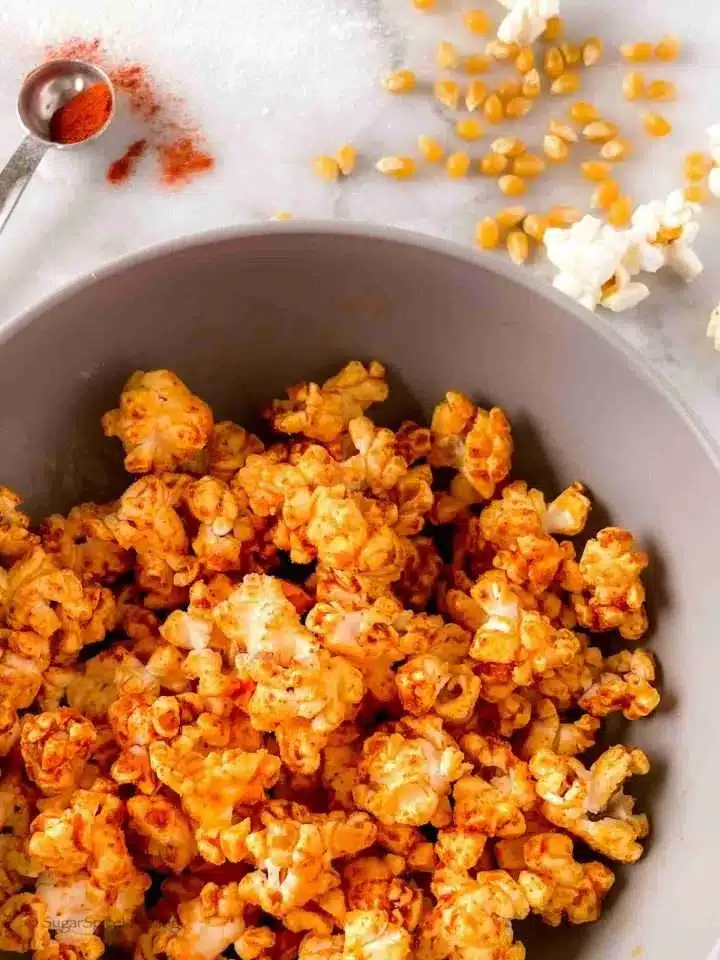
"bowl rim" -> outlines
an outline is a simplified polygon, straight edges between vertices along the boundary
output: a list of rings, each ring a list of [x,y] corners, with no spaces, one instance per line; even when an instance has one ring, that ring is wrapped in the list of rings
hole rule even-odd
[[[311,219],[289,221],[273,221],[216,227],[145,245],[105,263],[100,267],[76,278],[0,324],[0,347],[42,315],[89,286],[142,263],[196,247],[203,247],[230,240],[260,236],[304,235],[354,237],[371,241],[386,241],[403,246],[415,246],[440,255],[481,267],[531,292],[571,315],[615,349],[627,366],[672,408],[692,433],[716,469],[720,473],[720,444],[712,437],[699,416],[665,375],[655,368],[606,321],[590,310],[581,306],[529,270],[522,270],[497,254],[480,251],[451,240],[403,228],[357,221],[335,221]]]

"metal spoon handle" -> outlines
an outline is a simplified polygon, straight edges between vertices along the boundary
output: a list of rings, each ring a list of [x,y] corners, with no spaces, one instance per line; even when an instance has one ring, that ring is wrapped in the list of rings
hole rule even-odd
[[[3,230],[23,192],[49,146],[31,136],[27,136],[18,147],[0,173],[0,233]]]

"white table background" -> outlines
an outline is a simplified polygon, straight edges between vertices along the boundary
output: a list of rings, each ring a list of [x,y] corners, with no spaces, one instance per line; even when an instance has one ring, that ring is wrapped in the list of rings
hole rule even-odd
[[[418,133],[435,133],[452,144],[451,124],[425,92],[395,98],[381,89],[380,79],[392,67],[408,65],[429,85],[435,77],[433,53],[439,39],[455,40],[464,52],[480,52],[485,42],[464,31],[459,12],[473,5],[501,14],[495,0],[440,0],[437,13],[421,14],[404,0],[198,0],[3,0],[0,17],[0,162],[4,162],[20,139],[13,109],[20,77],[42,58],[44,45],[77,36],[102,36],[111,55],[145,62],[160,85],[184,98],[188,109],[202,125],[217,160],[216,170],[178,191],[159,186],[150,157],[133,181],[114,189],[103,180],[107,164],[143,131],[132,118],[122,115],[104,139],[80,152],[48,154],[0,240],[0,323],[73,279],[133,250],[174,237],[224,225],[263,221],[282,209],[298,217],[366,220],[397,225],[470,243],[475,221],[505,204],[494,181],[478,176],[454,183],[429,167],[415,182],[391,183],[375,172],[371,161],[386,153],[413,153]],[[572,39],[599,33],[610,48],[600,66],[585,72],[582,99],[592,99],[639,144],[635,157],[621,168],[622,187],[638,201],[660,199],[681,181],[682,156],[690,149],[706,149],[705,127],[720,120],[718,52],[720,4],[712,0],[563,0],[562,7]],[[633,314],[605,315],[657,369],[665,373],[720,441],[720,358],[704,335],[709,312],[720,298],[720,278],[715,279],[720,233],[720,200],[706,210],[698,250],[707,264],[703,277],[688,288],[675,279],[650,278],[655,294]],[[616,46],[625,40],[658,39],[668,31],[681,35],[685,45],[680,62],[647,66],[647,76],[675,79],[681,92],[677,103],[657,105],[676,125],[668,141],[652,141],[642,134],[640,116],[647,105],[624,103],[619,88],[627,67],[620,62]],[[576,161],[539,180],[527,199],[528,209],[545,209],[552,203],[589,203],[590,185],[581,181]],[[332,186],[315,179],[309,168],[313,154],[334,152],[346,140],[354,143],[362,156],[356,174]],[[521,121],[522,136],[535,143],[551,116],[563,115],[566,98],[545,98],[532,123]],[[489,136],[474,149],[485,152]],[[591,156],[584,146],[575,158]]]

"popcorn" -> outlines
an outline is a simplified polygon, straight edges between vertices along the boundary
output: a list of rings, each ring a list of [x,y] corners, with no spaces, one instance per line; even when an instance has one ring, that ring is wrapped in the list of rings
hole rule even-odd
[[[30,531],[30,518],[18,509],[22,499],[7,487],[0,486],[0,558],[12,563],[21,558],[39,543],[39,537]]]
[[[498,39],[505,43],[513,43],[523,46],[531,45],[544,31],[550,18],[559,16],[559,0],[500,0],[503,6],[509,11],[500,24],[497,31]]]
[[[28,775],[44,794],[51,795],[71,790],[79,783],[84,767],[96,742],[96,732],[93,724],[78,712],[69,708],[61,708],[54,711],[24,717],[21,727],[21,752]]]
[[[602,673],[598,681],[585,692],[579,702],[579,706],[589,712],[594,717],[604,717],[613,712],[621,712],[626,719],[633,720],[648,716],[659,705],[660,695],[654,686],[655,678],[655,667],[652,653],[641,648],[631,652],[625,651],[607,658],[604,665],[607,672]]]
[[[400,925],[391,921],[383,910],[356,910],[349,913],[345,922],[345,940],[343,956],[361,960],[373,960],[380,956],[389,960],[407,960],[411,955],[411,937],[407,930]]]
[[[49,940],[47,929],[46,912],[42,899],[35,894],[19,893],[9,898],[0,907],[0,949],[16,953],[25,953],[29,951],[42,949]]]
[[[115,542],[105,519],[114,512],[113,506],[88,503],[72,509],[66,518],[54,514],[44,522],[42,529],[42,544],[45,551],[58,565],[72,570],[83,583],[110,584],[131,570],[132,564],[131,554]]]
[[[380,910],[386,913],[390,921],[411,933],[418,927],[422,912],[422,892],[415,884],[400,877],[404,864],[403,859],[387,855],[383,858],[364,856],[349,861],[343,869],[343,886],[349,911],[368,911]]]
[[[720,351],[720,305],[713,310],[707,327],[706,334],[713,342],[714,349]],[[718,186],[718,190],[720,193],[720,183]]]
[[[669,267],[688,283],[695,280],[703,270],[702,263],[692,247],[700,229],[697,218],[702,208],[698,204],[687,201],[682,190],[678,189],[671,192],[665,202],[654,202],[637,207],[632,218],[633,230],[637,232],[644,242],[653,246],[654,250],[662,255],[664,265]]]
[[[142,841],[147,853],[149,864],[154,870],[169,870],[176,873],[183,871],[191,862],[196,852],[196,847],[192,829],[188,820],[177,807],[169,800],[160,796],[146,797],[137,795],[128,799],[127,806],[129,826]]]
[[[539,699],[533,706],[533,720],[528,726],[519,749],[519,755],[524,759],[530,759],[537,751],[548,748],[562,756],[577,756],[594,746],[596,736],[601,724],[595,715],[584,715],[572,723],[562,723],[557,707],[551,699]],[[588,709],[587,692],[581,697],[579,703],[582,709]]]

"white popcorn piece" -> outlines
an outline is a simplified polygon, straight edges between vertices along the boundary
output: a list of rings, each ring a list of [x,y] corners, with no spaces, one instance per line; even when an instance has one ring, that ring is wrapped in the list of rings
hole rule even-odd
[[[720,351],[720,304],[712,311],[706,332],[708,338],[713,339],[713,346],[716,351]]]
[[[559,15],[559,0],[498,0],[509,11],[498,27],[497,35],[498,39],[505,43],[516,43],[522,46],[531,44],[542,34],[546,27],[548,19]]]
[[[711,193],[716,197],[720,197],[720,167],[715,167],[709,172],[708,183],[708,187]]]
[[[639,233],[639,243],[646,241],[662,253],[665,264],[687,282],[692,282],[702,273],[703,265],[692,246],[697,237],[700,228],[697,219],[701,209],[699,205],[686,200],[682,190],[671,191],[665,203],[657,202],[642,205],[637,208],[632,219],[633,229]]]
[[[715,124],[707,128],[707,134],[710,140],[710,152],[714,162],[716,163],[720,163],[720,124]]]

